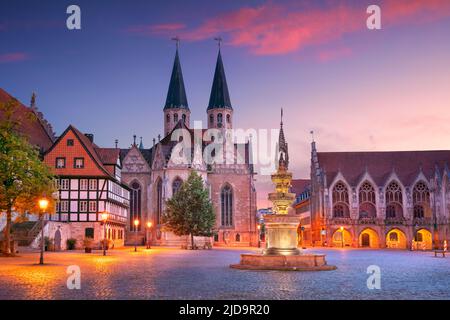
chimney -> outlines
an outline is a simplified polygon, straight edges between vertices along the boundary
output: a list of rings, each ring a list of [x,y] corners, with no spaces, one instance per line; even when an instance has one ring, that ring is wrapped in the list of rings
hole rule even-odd
[[[94,141],[94,135],[89,133],[85,134],[85,135],[90,141],[92,144]]]

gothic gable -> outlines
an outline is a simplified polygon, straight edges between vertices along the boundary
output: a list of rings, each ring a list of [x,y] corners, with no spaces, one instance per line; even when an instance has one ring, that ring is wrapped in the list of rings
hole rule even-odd
[[[123,164],[122,172],[125,173],[150,173],[150,168],[148,164],[137,147],[133,145],[123,160],[122,166]]]

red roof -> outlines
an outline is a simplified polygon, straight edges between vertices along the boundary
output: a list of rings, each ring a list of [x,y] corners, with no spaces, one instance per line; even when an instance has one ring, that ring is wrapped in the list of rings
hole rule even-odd
[[[318,152],[318,159],[320,167],[325,171],[328,185],[331,185],[339,170],[350,185],[355,186],[359,183],[366,171],[373,178],[375,183],[380,186],[384,185],[392,172],[396,173],[398,177],[404,185],[411,185],[419,174],[421,170],[428,179],[434,176],[436,168],[442,172],[450,161],[450,150],[442,150],[440,151],[398,151],[376,152]]]
[[[19,132],[21,134],[28,138],[30,143],[39,147],[44,151],[51,147],[53,143],[53,137],[49,135],[42,121],[45,121],[39,118],[39,115],[30,108],[29,108],[24,105],[19,101],[17,111],[14,116],[14,120],[20,121]],[[0,102],[5,103],[14,98],[4,90],[0,88]],[[0,119],[3,115],[0,110]]]

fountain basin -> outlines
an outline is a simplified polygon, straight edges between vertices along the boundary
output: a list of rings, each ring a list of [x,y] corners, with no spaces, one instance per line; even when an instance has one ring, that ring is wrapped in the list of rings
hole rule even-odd
[[[337,269],[336,266],[327,265],[325,255],[319,254],[310,254],[288,255],[275,255],[253,254],[241,254],[241,259],[239,264],[230,265],[231,268],[246,270],[268,270],[291,271],[328,271]]]

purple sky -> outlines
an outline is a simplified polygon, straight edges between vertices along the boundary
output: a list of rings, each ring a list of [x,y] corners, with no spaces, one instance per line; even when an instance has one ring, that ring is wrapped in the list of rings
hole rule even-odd
[[[85,132],[94,132],[96,141],[101,146],[113,146],[115,138],[123,148],[132,143],[132,135],[143,136],[146,147],[163,129],[162,109],[165,101],[175,48],[170,38],[178,34],[182,39],[180,55],[192,120],[205,120],[218,46],[212,39],[219,34],[224,40],[222,52],[234,111],[234,126],[241,128],[278,128],[280,106],[285,110],[285,131],[290,146],[291,169],[297,178],[309,176],[309,131],[314,130],[319,151],[449,149],[450,124],[450,0],[340,1],[139,1],[92,0],[88,1],[35,1],[12,0],[0,2],[0,86],[27,104],[32,91],[37,91],[38,105],[59,135],[70,123]],[[82,13],[82,31],[70,31],[65,28],[66,8],[71,4],[80,5]],[[379,4],[382,11],[382,30],[371,31],[366,28],[366,7],[371,4]],[[266,192],[272,187],[266,176],[258,178],[259,206],[265,206]]]

